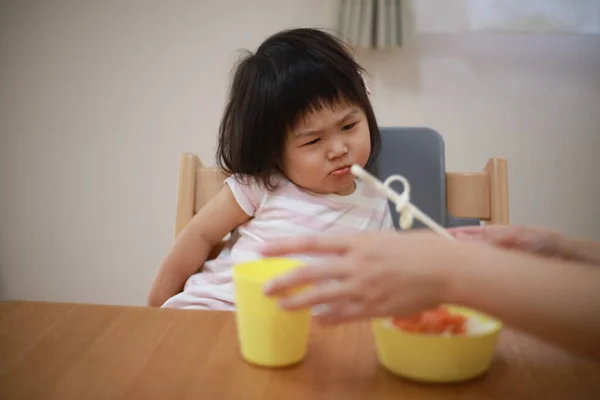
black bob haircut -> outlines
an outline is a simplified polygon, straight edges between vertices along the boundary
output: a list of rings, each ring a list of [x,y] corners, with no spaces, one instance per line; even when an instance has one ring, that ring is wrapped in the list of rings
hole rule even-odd
[[[302,28],[279,32],[265,40],[254,54],[248,53],[241,59],[234,74],[225,111],[220,125],[217,152],[217,166],[226,173],[253,176],[268,189],[273,189],[272,176],[282,172],[282,154],[287,134],[307,113],[344,103],[359,106],[366,115],[370,132],[371,152],[366,166],[369,170],[377,158],[381,143],[380,133],[362,75],[363,69],[353,58],[344,42],[332,35],[316,29]]]

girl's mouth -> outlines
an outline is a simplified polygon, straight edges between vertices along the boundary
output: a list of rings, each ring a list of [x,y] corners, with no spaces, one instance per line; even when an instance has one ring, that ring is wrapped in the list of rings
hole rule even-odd
[[[331,174],[336,177],[342,177],[346,175],[350,172],[350,166],[345,166],[347,167],[344,167],[334,170]]]

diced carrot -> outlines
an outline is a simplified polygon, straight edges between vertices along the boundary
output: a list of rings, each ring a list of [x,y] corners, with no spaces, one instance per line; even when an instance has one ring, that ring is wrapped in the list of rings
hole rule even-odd
[[[392,322],[393,323],[395,327],[402,329],[408,325],[409,323],[408,321],[400,319],[395,318]]]
[[[424,325],[425,329],[423,330],[427,333],[442,333],[446,330],[445,326],[440,323],[437,324],[434,324]]]
[[[432,313],[424,313],[420,321],[422,323],[427,325],[432,324],[430,325],[435,325],[439,324],[443,322],[439,315]]]
[[[408,332],[419,333],[442,334],[440,333],[449,332],[453,334],[463,334],[467,331],[465,325],[467,318],[461,315],[452,313],[445,307],[440,307],[419,313],[406,318],[392,318],[392,324],[397,328]]]
[[[407,319],[409,322],[414,323],[419,323],[421,319],[421,314],[415,314]]]
[[[462,335],[462,334],[466,333],[466,329],[465,328],[463,325],[454,325],[451,332],[458,335]]]
[[[447,307],[439,307],[437,310],[438,315],[443,316],[447,316],[451,315],[451,314]]]
[[[403,329],[408,332],[412,332],[415,333],[420,332],[420,328],[418,324],[406,324]]]

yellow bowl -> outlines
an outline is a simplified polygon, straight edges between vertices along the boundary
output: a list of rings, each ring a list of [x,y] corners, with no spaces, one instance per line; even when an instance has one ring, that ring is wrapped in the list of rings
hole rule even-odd
[[[443,336],[428,334],[407,332],[393,326],[390,319],[376,319],[372,321],[372,328],[374,336],[378,360],[386,369],[395,374],[413,380],[435,383],[443,383],[463,381],[474,378],[486,372],[490,365],[494,355],[497,341],[502,326],[500,322],[486,315],[464,307],[452,306],[447,306],[452,313],[457,313],[476,320],[487,325],[479,332],[456,336]]]

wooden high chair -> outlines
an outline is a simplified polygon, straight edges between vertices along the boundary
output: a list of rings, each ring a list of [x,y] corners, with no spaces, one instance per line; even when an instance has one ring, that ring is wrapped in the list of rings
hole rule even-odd
[[[491,158],[482,172],[463,173],[451,172],[446,172],[446,208],[451,215],[457,218],[475,218],[488,223],[497,224],[509,224],[508,183],[507,163],[505,159],[499,158]],[[180,157],[179,177],[175,229],[175,237],[188,224],[196,212],[213,196],[221,189],[227,176],[221,171],[213,167],[205,167],[196,155],[187,152]],[[216,249],[211,256],[215,255],[221,249]]]

